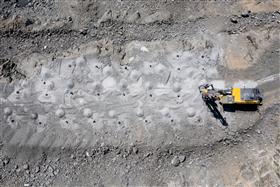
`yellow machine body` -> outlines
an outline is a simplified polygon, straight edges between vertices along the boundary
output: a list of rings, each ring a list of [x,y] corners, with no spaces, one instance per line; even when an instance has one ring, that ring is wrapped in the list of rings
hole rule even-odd
[[[229,95],[225,95],[221,94],[220,96],[220,100],[222,104],[248,104],[257,105],[261,104],[261,100],[255,97],[252,97],[252,93],[256,92],[255,94],[259,93],[255,91],[257,89],[252,89],[246,88],[248,89],[236,88],[232,88]]]

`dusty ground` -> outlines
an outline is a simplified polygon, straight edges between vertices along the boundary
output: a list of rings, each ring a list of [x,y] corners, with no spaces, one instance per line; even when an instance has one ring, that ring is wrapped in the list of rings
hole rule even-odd
[[[0,175],[1,186],[260,186],[280,186],[280,176],[279,87],[279,46],[280,2],[275,0],[213,1],[152,0],[147,1],[118,0],[114,1],[74,0],[47,0],[35,1],[31,0],[13,1],[1,0],[0,5]],[[202,101],[197,86],[206,82],[211,82],[218,87],[243,86],[260,88],[264,96],[264,104],[256,111],[247,111],[223,112],[229,126],[224,125],[214,117]]]

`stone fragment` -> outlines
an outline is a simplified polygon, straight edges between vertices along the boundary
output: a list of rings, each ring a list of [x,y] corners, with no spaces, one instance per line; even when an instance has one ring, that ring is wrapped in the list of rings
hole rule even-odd
[[[99,26],[102,22],[103,23],[112,19],[112,10],[107,10],[99,20],[97,21],[97,25],[95,26]]]
[[[29,165],[28,164],[24,164],[23,167],[24,170],[28,170],[29,169]]]
[[[195,116],[195,112],[194,108],[190,107],[186,110],[186,112],[188,117],[194,117]]]
[[[185,155],[181,155],[178,157],[181,164],[183,162],[186,160],[186,156]]]
[[[250,14],[249,10],[248,12],[245,12],[241,13],[241,16],[244,18],[246,18],[250,16],[249,12]]]
[[[116,112],[114,110],[110,110],[108,114],[109,116],[109,117],[113,118],[116,117]]]
[[[136,115],[139,117],[143,117],[144,116],[144,112],[143,109],[139,108],[138,108],[136,112]]]
[[[91,109],[87,108],[86,107],[83,111],[83,116],[89,118],[93,115],[91,114],[93,114]]]
[[[54,82],[52,81],[51,81],[47,83],[47,86],[48,90],[53,90],[55,86]]]
[[[170,20],[172,16],[170,12],[166,11],[159,11],[157,12],[156,12],[144,18],[143,18],[142,22],[147,24],[157,22],[161,22],[168,21]]]
[[[230,18],[230,20],[231,22],[237,24],[235,23],[239,23],[238,22],[236,18]]]
[[[34,171],[35,173],[39,173],[40,171],[40,167],[38,166],[36,166]]]
[[[137,154],[138,153],[138,149],[135,147],[133,147],[132,150],[134,154]]]
[[[62,109],[58,109],[55,113],[57,117],[62,118],[65,114],[64,110]]]
[[[10,160],[10,159],[6,157],[6,158],[3,159],[3,164],[4,166],[8,164],[9,164]]]
[[[181,89],[181,85],[178,83],[176,81],[173,85],[173,91],[175,92],[179,92]]]
[[[38,114],[36,113],[32,113],[30,117],[32,117],[30,118],[34,120],[38,118]]]
[[[180,160],[178,156],[177,156],[173,157],[173,159],[171,160],[171,164],[176,167],[179,166],[180,162]]]
[[[127,19],[127,21],[131,23],[135,22],[140,19],[141,16],[139,12],[138,11],[130,15]]]
[[[72,89],[74,86],[74,81],[72,80],[67,81],[67,85],[66,83],[68,89]]]
[[[12,109],[8,107],[7,106],[4,110],[4,114],[8,116],[12,114]]]

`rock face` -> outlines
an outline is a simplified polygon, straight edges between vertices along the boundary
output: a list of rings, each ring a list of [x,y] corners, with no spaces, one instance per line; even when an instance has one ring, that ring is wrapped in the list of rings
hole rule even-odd
[[[0,186],[248,186],[278,186],[280,173],[279,103],[277,95],[279,91],[279,2],[270,0],[258,2],[253,0],[239,1],[188,1],[170,0],[152,1],[118,0],[114,1],[82,0],[61,1],[53,0],[36,1],[32,0],[2,0],[0,5]],[[217,103],[217,110],[203,102],[197,86],[205,83],[211,83],[218,89],[234,87],[260,87],[265,97],[263,104],[257,111],[246,110],[228,110]],[[229,126],[223,126],[222,116]]]

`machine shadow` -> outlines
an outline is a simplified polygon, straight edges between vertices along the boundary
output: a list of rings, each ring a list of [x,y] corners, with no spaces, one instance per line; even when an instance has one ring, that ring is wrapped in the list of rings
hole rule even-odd
[[[223,110],[227,112],[243,111],[258,111],[258,106],[256,105],[243,104],[241,105],[242,104],[238,105],[232,105],[228,104],[230,105],[223,105]]]
[[[218,109],[218,106],[214,100],[208,99],[209,100],[205,100],[205,102],[207,106],[213,114],[214,117],[220,121],[223,126],[228,126],[228,124],[226,120],[222,115]]]

